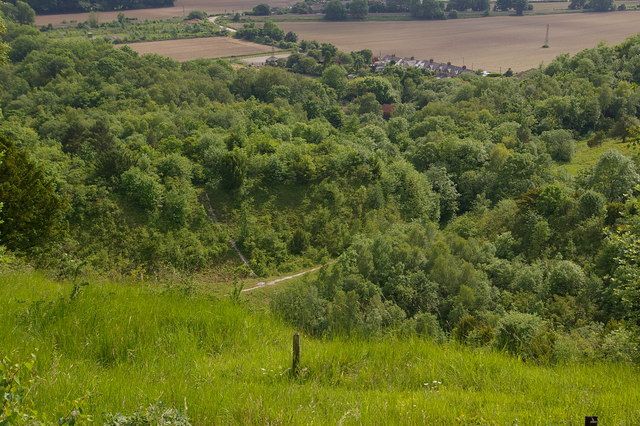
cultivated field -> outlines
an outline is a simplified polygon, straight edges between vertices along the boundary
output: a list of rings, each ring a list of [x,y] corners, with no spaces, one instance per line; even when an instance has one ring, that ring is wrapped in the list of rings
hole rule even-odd
[[[211,14],[216,14],[229,12],[250,10],[255,6],[264,1],[258,0],[176,0],[174,7],[131,10],[123,11],[126,16],[139,19],[161,19],[179,16],[183,16],[193,10],[203,10]],[[74,14],[40,15],[36,17],[36,25],[46,25],[51,24],[55,26],[65,23],[86,21],[89,17],[89,13],[76,13]],[[100,22],[107,22],[115,20],[119,11],[111,12],[98,12],[97,17]],[[292,0],[270,0],[266,2],[271,6],[286,6],[295,2]]]
[[[154,53],[170,57],[179,61],[185,61],[200,58],[214,58],[249,55],[272,51],[271,47],[226,37],[208,37],[204,38],[144,42],[128,44],[129,47],[141,54]]]
[[[486,70],[504,71],[509,67],[517,71],[529,69],[550,61],[561,53],[575,53],[583,49],[595,46],[602,41],[612,44],[617,43],[640,31],[640,12],[582,13],[518,17],[512,16],[436,21],[357,22],[284,22],[280,25],[287,31],[294,31],[303,39],[331,42],[342,50],[349,51],[369,48],[376,54],[392,54],[453,63]],[[550,48],[542,49],[547,24],[550,24]]]

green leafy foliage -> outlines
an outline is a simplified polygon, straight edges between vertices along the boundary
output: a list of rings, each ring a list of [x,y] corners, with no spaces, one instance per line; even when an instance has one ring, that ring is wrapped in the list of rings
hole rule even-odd
[[[7,61],[7,55],[9,51],[9,45],[3,41],[0,41],[0,65]],[[0,18],[0,37],[4,36],[6,32],[6,27],[3,19],[1,15]]]
[[[29,156],[24,148],[18,147],[13,134],[5,130],[0,132],[0,151],[2,158],[0,165],[0,199],[3,203],[3,208],[1,212],[2,221],[0,225],[0,242],[11,250],[28,251],[40,246],[57,235],[62,227],[61,214],[64,202],[57,193],[55,186],[51,178],[46,175],[46,171]]]
[[[433,20],[437,20],[446,19],[444,8],[442,3],[436,0],[411,0],[410,5],[410,12],[412,17],[419,19]]]
[[[132,414],[126,415],[120,413],[108,415],[105,422],[105,426],[128,426],[149,425],[156,424],[161,425],[184,426],[190,426],[191,424],[188,417],[182,411],[172,408],[166,407],[161,401],[145,408],[141,408]]]
[[[33,386],[34,378],[31,373],[34,367],[36,357],[32,355],[32,359],[23,363],[13,363],[10,359],[6,358],[0,359],[0,392],[2,395],[2,405],[0,413],[0,422],[3,424],[26,424],[38,422],[38,415],[32,407],[32,403],[28,397],[30,387]]]
[[[347,19],[347,11],[346,9],[340,0],[331,0],[325,4],[324,11],[325,14],[324,19],[332,21],[339,21]]]
[[[6,2],[4,1],[0,2],[0,12],[6,17],[10,20],[14,21],[20,24],[33,24],[35,20],[35,12],[27,2],[21,1],[20,0],[13,2]]]
[[[3,118],[2,219],[0,238],[10,251],[25,252],[28,260],[71,276],[79,263],[88,271],[135,275],[213,273],[235,278],[249,272],[232,247],[242,252],[251,270],[264,277],[338,259],[306,288],[283,293],[273,307],[282,317],[314,335],[368,336],[383,333],[411,333],[500,348],[539,361],[580,358],[581,349],[566,343],[584,331],[585,348],[606,342],[619,359],[635,360],[628,348],[638,332],[634,240],[637,236],[638,159],[634,143],[640,104],[637,36],[616,47],[603,46],[554,60],[549,66],[514,78],[465,75],[454,79],[438,79],[414,69],[392,66],[377,74],[369,71],[372,51],[341,52],[332,44],[300,41],[300,52],[289,56],[284,67],[233,67],[224,61],[202,60],[180,63],[155,55],[140,56],[128,48],[115,49],[103,40],[45,37],[31,27],[11,24],[4,39],[11,45],[11,62],[2,66],[0,100]],[[269,20],[261,27],[249,26],[239,32],[276,43],[287,43],[284,32]],[[581,173],[563,173],[590,149]],[[608,135],[616,136],[591,149],[583,141]],[[510,335],[523,337],[522,346],[515,345]]]
[[[349,3],[349,14],[352,19],[359,20],[365,19],[369,11],[369,5],[367,0],[354,0]]]

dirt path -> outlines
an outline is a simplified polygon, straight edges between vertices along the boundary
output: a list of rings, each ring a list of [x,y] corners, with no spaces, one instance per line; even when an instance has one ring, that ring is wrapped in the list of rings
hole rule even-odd
[[[204,191],[201,197],[201,201],[203,204],[208,215],[210,220],[214,222],[219,222],[216,214],[212,206],[207,192]],[[237,246],[236,241],[231,238],[228,241],[230,245],[234,251],[253,276],[257,276],[251,267],[247,259]]]
[[[223,29],[227,31],[232,34],[236,33],[237,31],[236,29],[229,27],[224,26],[220,24],[216,24],[218,25]],[[212,16],[208,18],[208,21],[215,24],[217,19],[220,17],[218,16]]]
[[[255,286],[251,287],[241,290],[241,292],[247,292],[266,287],[270,286],[274,286],[282,282],[290,280],[307,274],[318,270],[323,266],[318,266],[313,268],[296,273],[295,274],[289,275],[265,282],[264,281],[258,282]]]

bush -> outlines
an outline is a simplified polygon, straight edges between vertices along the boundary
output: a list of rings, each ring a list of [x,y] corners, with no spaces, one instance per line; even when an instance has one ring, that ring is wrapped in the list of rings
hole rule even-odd
[[[511,311],[499,320],[496,330],[496,335],[494,341],[495,347],[511,354],[520,356],[524,359],[543,360],[548,360],[553,352],[555,337],[548,329],[546,322],[536,315]]]
[[[317,287],[304,284],[292,286],[276,294],[273,298],[271,304],[271,308],[274,313],[297,328],[313,335],[320,335],[326,330],[327,324],[326,316],[327,302],[319,296]]]
[[[440,341],[444,338],[444,334],[435,315],[428,313],[418,313],[413,319],[415,323],[415,332],[420,336],[427,337],[432,339],[436,341]]]
[[[570,131],[566,130],[553,130],[549,131],[546,131],[542,133],[541,137],[545,144],[549,153],[554,160],[560,162],[570,162],[573,156],[575,149],[575,142]]]
[[[587,190],[582,194],[578,200],[578,211],[580,219],[585,219],[593,217],[603,217],[606,213],[606,201],[605,197],[597,192],[591,190]]]
[[[104,426],[130,426],[153,425],[189,426],[191,426],[190,420],[187,415],[181,411],[177,409],[166,407],[161,401],[144,408],[142,407],[135,412],[129,415],[125,415],[120,413],[114,414],[108,414]]]
[[[146,173],[137,167],[133,167],[121,175],[121,184],[124,195],[136,206],[145,211],[150,212],[156,209],[160,203],[163,189],[155,176]]]
[[[412,17],[419,19],[435,20],[446,19],[444,8],[441,2],[434,0],[412,0],[410,4],[410,12]]]
[[[346,9],[340,0],[330,0],[326,5],[324,11],[325,14],[324,19],[332,21],[337,21],[346,20],[347,16],[347,12]]]
[[[208,15],[207,12],[198,10],[193,10],[188,14],[187,19],[190,20],[195,19],[202,20],[207,19]]]
[[[592,169],[590,175],[587,179],[587,183],[592,189],[601,193],[610,201],[621,201],[633,193],[634,189],[640,182],[640,175],[633,160],[616,150],[610,150],[602,155],[595,166]]]
[[[271,15],[271,9],[269,5],[267,4],[260,4],[255,6],[252,10],[252,14],[256,16],[267,16]]]
[[[32,371],[35,363],[35,356],[33,359],[23,363],[15,363],[6,358],[0,359],[0,397],[3,405],[0,411],[0,424],[4,425],[19,424],[40,424],[33,409],[30,397],[30,387],[35,379]]]
[[[0,220],[0,243],[7,246],[11,250],[22,250],[27,251],[51,241],[59,231],[61,223],[61,217],[65,206],[62,198],[57,192],[53,180],[48,175],[47,170],[31,158],[27,151],[17,146],[14,135],[10,132],[0,133],[0,203],[2,203],[2,220]]]
[[[564,260],[556,262],[551,268],[548,278],[549,289],[552,294],[565,295],[575,295],[586,285],[586,276],[580,267],[576,264],[570,261]]]
[[[298,2],[291,6],[290,12],[294,14],[309,14],[313,12],[311,6],[307,3],[303,1],[299,2]]]
[[[598,131],[594,133],[594,134],[587,142],[587,146],[591,148],[599,146],[602,144],[605,138],[605,133],[602,131]]]
[[[449,19],[457,19],[458,17],[458,11],[454,10],[452,10],[448,12],[447,17]]]
[[[638,345],[638,339],[629,331],[623,328],[612,331],[604,337],[602,344],[602,350],[603,358],[609,361],[616,362],[630,362],[637,361],[639,356]]]
[[[367,0],[352,0],[349,4],[349,13],[352,19],[361,20],[365,19],[368,13],[369,9]]]

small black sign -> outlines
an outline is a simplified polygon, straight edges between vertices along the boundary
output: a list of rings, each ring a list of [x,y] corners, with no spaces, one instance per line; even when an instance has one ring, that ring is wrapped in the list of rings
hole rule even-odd
[[[598,417],[596,416],[586,416],[585,419],[585,426],[597,426],[598,424]]]

